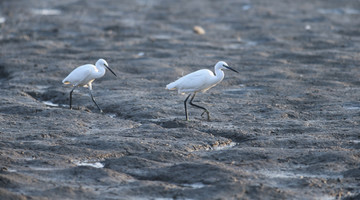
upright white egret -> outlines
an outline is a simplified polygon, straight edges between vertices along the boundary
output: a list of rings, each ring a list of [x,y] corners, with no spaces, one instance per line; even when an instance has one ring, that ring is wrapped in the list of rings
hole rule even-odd
[[[75,88],[78,86],[88,87],[91,97],[92,100],[101,112],[103,112],[102,110],[96,102],[92,94],[92,83],[95,79],[100,78],[105,75],[106,68],[116,76],[117,76],[109,67],[107,62],[103,59],[99,59],[96,63],[95,66],[92,64],[88,64],[80,66],[73,70],[62,82],[65,84],[72,84],[73,88],[70,92],[70,99],[69,106],[71,110],[72,108],[72,94]]]
[[[173,90],[177,89],[179,93],[190,93],[185,100],[184,103],[186,119],[187,121],[189,120],[188,116],[187,107],[187,101],[192,94],[194,95],[191,98],[189,104],[205,111],[201,115],[202,117],[204,113],[207,113],[207,119],[210,120],[210,115],[209,111],[205,108],[201,106],[197,105],[192,102],[197,92],[204,92],[213,87],[223,80],[224,76],[222,69],[229,69],[237,73],[237,71],[229,67],[227,63],[223,61],[219,61],[214,67],[215,74],[211,71],[207,69],[202,69],[186,75],[171,83],[166,86],[166,89]]]

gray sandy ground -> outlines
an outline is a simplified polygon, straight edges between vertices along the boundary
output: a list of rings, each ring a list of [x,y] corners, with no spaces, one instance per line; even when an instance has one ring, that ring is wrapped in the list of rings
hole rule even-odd
[[[356,0],[341,1],[329,0],[318,1],[254,0],[205,1],[129,0],[122,1],[48,0],[0,1],[0,199],[360,199],[360,80],[360,28],[360,2]],[[185,74],[203,68],[212,69],[217,60],[224,60],[241,74],[226,71],[224,81],[206,93],[197,95],[196,102],[210,109],[212,122],[200,117],[201,110],[189,108],[191,122],[184,121],[183,100],[187,97],[165,89],[166,84]],[[68,109],[70,87],[61,84],[62,79],[77,66],[94,62],[103,57],[120,77],[115,77],[110,73],[93,83],[94,95],[106,114],[100,114],[90,99],[86,88],[76,89],[73,97],[75,109]],[[199,35],[192,31],[195,25],[203,27],[207,34]]]

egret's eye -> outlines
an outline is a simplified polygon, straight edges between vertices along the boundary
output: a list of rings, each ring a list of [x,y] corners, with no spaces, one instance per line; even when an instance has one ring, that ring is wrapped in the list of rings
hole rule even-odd
[[[223,64],[223,67],[228,68],[228,66]]]

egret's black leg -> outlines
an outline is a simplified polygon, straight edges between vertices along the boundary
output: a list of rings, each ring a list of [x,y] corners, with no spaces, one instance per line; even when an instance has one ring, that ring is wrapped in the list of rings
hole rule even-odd
[[[200,115],[202,116],[206,111],[207,115],[207,119],[209,122],[210,118],[210,114],[209,111],[205,108],[201,106],[197,105],[193,103],[192,102],[195,97],[196,93],[195,92],[190,100],[189,104],[190,102],[190,106],[191,105],[198,108],[202,109],[205,111]]]
[[[93,101],[100,111],[102,114],[103,111],[102,110],[96,102],[92,94],[91,89],[89,89],[89,90],[91,97],[92,101]]]
[[[186,99],[185,98],[184,105],[185,109],[186,121],[189,121],[188,116],[187,105],[187,101],[191,95],[190,93]]]
[[[77,86],[73,87],[73,88],[70,92],[70,97],[69,108],[72,109],[72,94],[74,90],[76,87]]]

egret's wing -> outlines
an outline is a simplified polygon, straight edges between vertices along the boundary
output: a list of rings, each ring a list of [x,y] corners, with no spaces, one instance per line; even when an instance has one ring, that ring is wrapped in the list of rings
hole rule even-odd
[[[84,65],[77,68],[72,71],[63,81],[64,84],[71,84],[75,86],[82,86],[87,84],[91,79],[91,73],[93,69],[93,66],[89,64],[88,65]]]
[[[184,76],[177,80],[178,84],[175,87],[184,92],[190,92],[203,90],[209,86],[208,82],[214,75],[210,70],[204,69],[203,70],[199,70]]]

